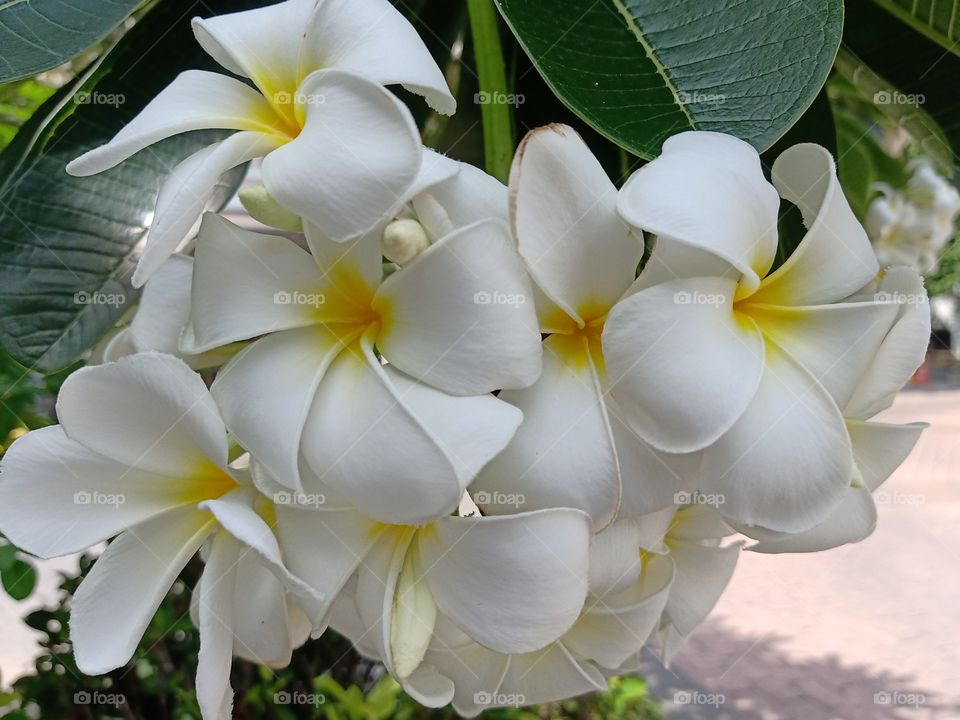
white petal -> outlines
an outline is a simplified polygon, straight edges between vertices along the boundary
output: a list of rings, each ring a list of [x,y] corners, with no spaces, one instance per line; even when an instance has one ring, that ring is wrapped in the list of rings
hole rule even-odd
[[[816,306],[775,306],[751,304],[747,311],[766,336],[799,363],[821,383],[841,408],[845,406],[874,357],[896,314],[896,306],[875,302],[850,302]]]
[[[213,514],[224,530],[239,540],[247,547],[253,549],[264,564],[292,593],[311,602],[322,599],[321,594],[288,570],[284,562],[279,545],[272,529],[253,507],[257,494],[251,487],[231,492],[219,499],[205,501],[198,507]]]
[[[273,133],[277,131],[279,120],[264,97],[241,81],[221,74],[197,70],[184,71],[153,100],[109,142],[86,153],[68,164],[66,172],[78,176],[92,175],[113,167],[137,152],[165,138],[191,130],[218,128]]]
[[[611,426],[616,447],[622,485],[618,517],[634,518],[671,507],[677,502],[678,493],[690,491],[698,486],[698,480],[702,472],[702,456],[700,452],[680,454],[667,453],[657,450],[641,439],[623,420],[624,414],[609,395],[606,400]]]
[[[133,276],[133,285],[139,288],[182,243],[207,207],[222,174],[228,170],[252,159],[265,155],[285,142],[281,137],[257,132],[239,132],[186,158],[174,168],[160,188],[153,222],[148,232],[146,244]]]
[[[605,678],[592,664],[576,659],[561,641],[541,651],[512,656],[506,673],[494,699],[499,699],[501,705],[540,704],[590,692],[605,691],[608,687]]]
[[[227,720],[231,717],[233,694],[230,682],[234,643],[234,601],[236,592],[237,568],[241,547],[239,542],[227,533],[218,532],[214,538],[211,551],[199,587],[198,616],[201,646],[199,652],[196,685],[197,698],[203,720]]]
[[[182,255],[173,255],[160,266],[143,289],[137,311],[130,325],[131,340],[138,351],[152,350],[175,355],[179,352],[180,336],[189,316],[193,268],[193,258]]]
[[[249,548],[242,548],[238,559],[236,571],[236,583],[233,602],[234,628],[233,653],[251,662],[272,667],[286,667],[291,659],[293,644],[289,625],[292,619],[288,610],[289,604],[285,587],[271,570],[265,566],[257,552]],[[304,640],[309,634],[310,624],[300,612],[299,617],[307,628],[299,634]]]
[[[497,218],[508,222],[508,190],[502,183],[482,170],[471,165],[454,161],[429,151],[425,151],[424,167],[441,167],[431,173],[432,177],[424,178],[424,171],[422,167],[419,184],[423,183],[424,189],[414,194],[411,204],[416,217],[433,238],[439,238],[482,219]],[[455,170],[452,176],[437,178],[440,169],[449,172],[450,165]],[[442,165],[445,160],[449,165]]]
[[[130,466],[165,475],[193,477],[211,470],[211,465],[225,467],[227,460],[226,431],[216,406],[202,379],[182,361],[171,356],[154,353],[140,353],[107,365],[82,368],[71,375],[62,386],[57,403],[57,414],[67,435],[94,451]]]
[[[619,520],[600,532],[593,535],[590,548],[589,579],[589,587],[591,595],[600,598],[626,590],[639,579],[642,568],[640,549],[641,545],[641,532],[639,524],[635,520],[626,519]]]
[[[336,242],[326,237],[316,225],[305,223],[304,230],[306,240],[315,261],[332,292],[338,293],[337,297],[329,299],[327,302],[358,303],[362,300],[368,305],[383,278],[383,260],[381,248],[382,226],[377,228],[355,240],[347,242]]]
[[[246,231],[216,215],[208,214],[204,218],[199,235],[195,256],[190,322],[180,346],[186,352],[195,353],[276,331],[316,324],[325,300],[322,276],[308,253],[287,238]]]
[[[591,516],[596,530],[608,525],[616,514],[620,496],[620,472],[599,375],[585,337],[551,335],[544,343],[544,370],[538,381],[528,389],[501,392],[499,397],[522,410],[524,420],[510,444],[488,464],[470,488],[474,498],[486,514],[511,514],[519,509],[533,510],[557,507],[571,507],[583,510]],[[599,342],[593,341],[593,350],[599,354]],[[505,502],[512,497],[516,502]]]
[[[401,84],[410,91],[422,95],[431,107],[445,115],[452,115],[456,110],[456,102],[449,89],[442,73],[417,32],[407,19],[388,0],[321,0],[307,30],[300,62],[301,75],[322,67],[331,67],[354,72],[386,85]]]
[[[872,533],[876,524],[877,512],[869,490],[864,487],[848,487],[844,492],[841,501],[823,522],[808,530],[797,534],[785,534],[768,532],[758,535],[759,541],[747,549],[755,552],[766,553],[790,553],[817,552],[861,541]]]
[[[823,387],[800,366],[770,342],[767,347],[766,365],[761,383],[749,406],[735,425],[719,441],[704,452],[704,467],[710,469],[703,479],[703,491],[716,495],[720,511],[735,522],[787,532],[801,532],[821,522],[839,501],[843,490],[851,481],[852,455],[849,437],[838,409]]]
[[[263,181],[269,192],[280,204],[320,227],[327,236],[336,241],[352,240],[370,230],[380,222],[395,215],[405,201],[405,195],[417,176],[421,160],[419,134],[408,109],[386,89],[359,76],[335,70],[321,70],[306,79],[298,92],[315,101],[308,103],[303,130],[296,139],[265,157],[262,166]]]
[[[510,189],[512,223],[519,250],[536,282],[552,300],[575,320],[586,321],[605,314],[633,282],[643,251],[642,236],[621,219],[616,210],[617,190],[580,136],[569,126],[553,124],[530,132],[519,147],[511,172]]]
[[[918,441],[922,431],[927,427],[927,423],[913,423],[900,425],[872,422],[863,422],[847,419],[847,428],[850,434],[855,462],[865,485],[871,491],[877,490],[908,456]]]
[[[740,544],[733,544],[726,547],[718,547],[685,541],[677,541],[671,545],[671,556],[675,564],[675,573],[664,614],[683,636],[689,635],[708,616],[732,577],[741,548]]]
[[[586,514],[570,509],[554,509],[501,517],[449,517],[438,520],[431,530],[420,535],[423,569],[439,609],[477,642],[500,652],[527,652],[540,649],[558,638],[572,626],[581,610],[587,589],[590,524]]]
[[[453,698],[455,693],[454,684],[449,679],[437,672],[435,668],[427,664],[421,664],[410,676],[406,677],[402,685],[405,692],[422,705],[429,708],[441,708],[449,704]]]
[[[376,342],[389,361],[404,372],[444,390],[459,395],[476,394],[502,388],[528,387],[540,373],[540,337],[528,278],[502,223],[490,219],[468,226],[440,240],[382,284],[374,302],[383,323]]]
[[[293,91],[298,83],[298,63],[304,32],[317,0],[287,0],[263,7],[206,18],[193,18],[192,25],[197,41],[219,64],[235,74],[251,78],[268,98],[278,91]]]
[[[809,143],[791,147],[780,155],[772,167],[773,181],[782,196],[800,207],[808,231],[799,246],[777,271],[767,277],[754,297],[754,301],[777,305],[809,305],[833,302],[845,297],[867,284],[878,271],[879,266],[866,234],[854,215],[842,192],[832,156],[823,148]]]
[[[603,347],[612,395],[623,413],[623,420],[642,438],[658,449],[671,452],[689,452],[708,446],[729,429],[745,410],[759,383],[764,360],[763,340],[754,322],[731,309],[735,287],[731,279],[697,278],[665,283],[633,295],[620,302],[610,314],[603,332]]]
[[[318,325],[275,333],[259,339],[246,348],[221,370],[211,388],[225,421],[240,445],[253,454],[280,483],[290,488],[301,488],[298,465],[301,437],[308,413],[322,377],[335,356],[344,348],[343,339],[325,327]]]
[[[307,603],[305,609],[310,617],[323,619],[348,581],[382,534],[384,527],[355,511],[316,511],[279,504],[276,509],[277,519],[277,535],[290,571],[324,595],[323,604]]]
[[[520,412],[492,396],[452,397],[417,382],[388,367],[383,369],[371,349],[368,337],[353,344],[332,363],[317,392],[303,432],[303,455],[320,480],[345,496],[366,515],[388,523],[419,524],[456,509],[465,486],[487,462],[509,442],[521,419]]]
[[[618,206],[623,218],[635,225],[658,236],[660,243],[666,238],[705,250],[724,260],[742,273],[742,282],[747,290],[755,289],[771,266],[777,247],[777,221],[779,201],[776,191],[764,177],[759,156],[754,148],[737,138],[719,133],[694,131],[674,135],[664,143],[662,154],[636,172],[621,189]],[[682,270],[677,269],[678,276],[684,277]]]
[[[628,295],[664,282],[680,279],[700,277],[738,277],[739,273],[730,263],[702,248],[675,241],[667,237],[655,237],[650,255],[637,279],[627,291]]]
[[[76,592],[72,604],[70,632],[78,668],[86,675],[103,674],[123,665],[131,658],[145,630],[180,571],[197,551],[214,526],[213,518],[191,507],[186,507],[163,514],[136,526],[117,537],[99,558]]]
[[[909,379],[924,360],[929,342],[931,317],[929,303],[921,279],[912,268],[893,268],[886,271],[874,297],[886,302],[893,301],[896,305],[898,313],[893,326],[878,350],[874,354],[872,362],[863,374],[857,387],[844,410],[844,416],[865,420],[891,405],[896,394]]]
[[[92,452],[79,443],[66,437],[60,425],[32,431],[16,441],[5,454],[0,465],[0,530],[17,546],[39,557],[54,557],[84,550],[162,512],[202,499],[187,480],[158,475],[123,464]]]
[[[633,586],[601,600],[588,599],[585,611],[573,628],[563,637],[563,644],[579,657],[593,659],[605,668],[616,669],[641,650],[652,632],[656,628],[668,599],[674,577],[674,563],[667,557],[653,556],[647,561],[643,575]]]

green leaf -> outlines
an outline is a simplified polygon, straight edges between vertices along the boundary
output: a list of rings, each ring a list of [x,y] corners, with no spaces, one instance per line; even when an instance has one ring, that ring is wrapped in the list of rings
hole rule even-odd
[[[928,0],[921,2],[914,0],[873,0],[879,5],[911,27],[955,54],[960,55],[960,23],[956,19],[960,12],[960,0]]]
[[[42,0],[8,0],[0,5],[0,83],[32,75],[59,65],[101,40],[125,19],[140,4],[140,0]]]
[[[110,171],[88,178],[73,178],[63,171],[67,161],[108,140],[182,70],[191,67],[215,67],[195,43],[189,23],[191,16],[243,9],[245,3],[217,0],[196,3],[164,2],[145,15],[96,66],[48,100],[24,126],[0,156],[0,343],[19,363],[48,373],[69,364],[101,338],[138,297],[128,281],[152,217],[160,184],[178,162],[224,134],[212,131],[184,134],[152,146]],[[242,176],[242,168],[223,178],[214,209],[229,197]]]
[[[16,558],[0,575],[0,581],[8,595],[16,601],[21,601],[27,598],[33,591],[36,585],[37,578],[36,571],[31,564]]]
[[[850,51],[838,56],[838,67],[869,92],[871,87],[877,87],[870,97],[877,110],[906,129],[939,164],[944,171],[955,165],[955,150],[960,147],[960,95],[957,91],[957,79],[960,75],[960,57],[944,51],[921,34],[909,28],[871,1],[848,3],[843,45]]]
[[[824,83],[840,42],[843,11],[842,0],[809,0],[801,3],[787,0],[667,0],[656,3],[637,0],[599,0],[590,4],[577,0],[498,0],[502,13],[541,74],[564,103],[601,133],[635,154],[649,159],[658,154],[663,141],[672,134],[689,129],[715,130],[737,135],[761,150],[768,148],[802,115]]]

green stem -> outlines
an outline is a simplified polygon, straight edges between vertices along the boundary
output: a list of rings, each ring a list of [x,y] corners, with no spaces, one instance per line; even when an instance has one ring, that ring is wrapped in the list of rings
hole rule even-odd
[[[480,104],[483,129],[486,171],[503,182],[508,181],[514,146],[511,96],[508,92],[507,77],[499,33],[498,14],[493,0],[467,0],[480,92],[477,99]]]

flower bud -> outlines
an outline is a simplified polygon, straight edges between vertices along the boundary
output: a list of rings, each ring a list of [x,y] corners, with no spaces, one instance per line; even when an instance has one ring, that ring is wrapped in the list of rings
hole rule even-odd
[[[264,185],[258,185],[242,188],[238,194],[238,198],[251,217],[263,224],[271,227],[292,232],[303,232],[302,223],[300,217],[279,204],[268,192]]]
[[[382,243],[382,254],[389,260],[399,265],[403,265],[411,261],[430,245],[429,239],[422,225],[416,220],[407,218],[393,221],[384,229]]]

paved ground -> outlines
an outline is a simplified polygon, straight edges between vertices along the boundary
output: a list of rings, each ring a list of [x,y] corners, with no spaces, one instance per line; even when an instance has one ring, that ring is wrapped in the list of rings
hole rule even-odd
[[[878,531],[864,543],[816,555],[772,556],[745,554],[731,585],[711,619],[697,632],[668,672],[651,657],[647,666],[656,690],[671,706],[671,719],[794,720],[960,720],[960,391],[912,391],[902,393],[884,419],[896,422],[923,420],[932,423],[909,460],[886,485],[888,503],[881,505]],[[0,595],[0,666],[5,682],[31,667],[32,638],[12,617],[19,609]],[[47,571],[38,598],[50,598],[56,580]],[[698,702],[673,706],[673,698]]]
[[[902,393],[881,419],[894,422],[923,420],[931,423],[913,454],[885,485],[887,503],[879,505],[879,526],[872,537],[860,544],[813,555],[771,556],[745,553],[732,582],[711,618],[692,638],[667,672],[651,657],[647,665],[661,698],[700,702],[671,708],[670,719],[717,718],[744,720],[960,720],[960,391],[910,391]]]

